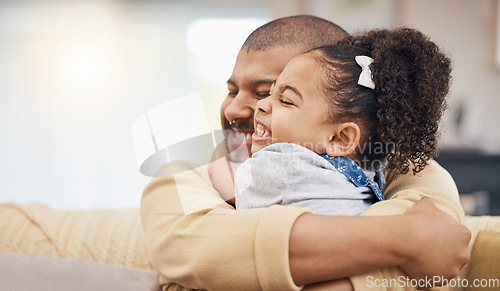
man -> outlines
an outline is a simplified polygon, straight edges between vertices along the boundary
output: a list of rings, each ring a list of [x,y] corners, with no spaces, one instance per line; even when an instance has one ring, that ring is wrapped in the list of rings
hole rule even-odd
[[[373,217],[343,217],[314,215],[306,209],[277,206],[261,209],[237,211],[222,199],[212,185],[207,166],[176,172],[173,177],[154,179],[144,190],[141,206],[141,216],[152,263],[160,273],[166,290],[181,288],[174,283],[190,288],[217,290],[293,290],[298,286],[339,279],[372,271],[370,275],[373,280],[387,276],[392,278],[401,274],[397,266],[414,278],[437,275],[449,278],[456,276],[469,257],[467,246],[470,236],[467,229],[453,220],[463,220],[463,214],[453,180],[445,170],[433,162],[417,177],[411,174],[402,176],[391,173],[387,175],[388,186],[385,195],[390,201],[376,203],[367,212],[372,215],[394,215]],[[228,82],[229,93],[221,108],[221,118],[227,141],[228,163],[233,167],[246,158],[251,141],[248,137],[253,131],[253,115],[257,100],[268,97],[271,84],[292,57],[316,47],[334,43],[348,34],[333,23],[311,16],[295,16],[276,20],[259,28],[250,35],[238,55],[233,73]],[[367,286],[366,276],[351,277],[352,284],[358,289]],[[417,203],[422,196],[433,196],[447,214],[438,210],[429,198]],[[190,165],[179,162],[168,166],[189,169]],[[216,179],[226,173],[212,173],[212,178]]]

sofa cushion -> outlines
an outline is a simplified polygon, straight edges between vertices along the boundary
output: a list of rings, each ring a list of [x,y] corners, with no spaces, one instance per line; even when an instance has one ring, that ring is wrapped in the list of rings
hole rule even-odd
[[[160,291],[157,271],[124,266],[87,260],[63,258],[46,255],[36,254],[25,254],[7,251],[5,252],[0,252],[0,285],[2,290],[32,290],[49,291],[70,290],[74,291],[81,290],[107,290],[134,291],[138,290],[151,291]]]
[[[42,254],[75,259],[87,259],[107,263],[139,268],[152,269],[148,255],[145,238],[140,219],[139,209],[106,209],[84,210],[66,210],[54,209],[46,205],[35,203],[24,204],[12,203],[1,203],[0,208],[0,251],[12,251],[30,254]]]
[[[500,232],[489,230],[479,232],[472,248],[471,254],[471,258],[468,269],[468,282],[470,287],[465,290],[499,290],[500,270]],[[475,288],[472,285],[477,283],[481,284],[480,288]]]

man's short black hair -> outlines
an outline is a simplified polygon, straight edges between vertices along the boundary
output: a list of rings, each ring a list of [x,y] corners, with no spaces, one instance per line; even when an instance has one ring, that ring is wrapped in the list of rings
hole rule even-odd
[[[339,26],[327,20],[309,15],[298,15],[295,16],[280,18],[270,22],[258,28],[253,32],[249,36],[243,45],[242,49],[245,48],[249,51],[252,50],[264,50],[280,46],[296,46],[302,49],[302,53],[318,47],[335,44],[345,37],[349,35],[346,31]]]

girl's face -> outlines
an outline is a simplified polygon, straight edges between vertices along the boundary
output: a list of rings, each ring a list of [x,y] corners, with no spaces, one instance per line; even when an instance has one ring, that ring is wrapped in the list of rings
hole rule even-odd
[[[271,88],[271,94],[268,98],[261,100],[257,103],[254,122],[255,130],[252,136],[252,154],[271,144],[281,142],[295,143],[303,146],[317,153],[324,153],[329,141],[332,139],[335,126],[328,116],[329,105],[326,100],[323,75],[322,70],[317,63],[312,52],[292,58]]]

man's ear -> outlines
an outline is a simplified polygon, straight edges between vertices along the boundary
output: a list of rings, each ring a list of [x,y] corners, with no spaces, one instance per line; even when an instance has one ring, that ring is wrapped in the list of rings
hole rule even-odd
[[[361,135],[360,127],[356,123],[352,122],[346,122],[348,123],[343,123],[336,127],[335,132],[332,136],[329,143],[326,151],[329,156],[347,156],[354,152],[359,143]]]

